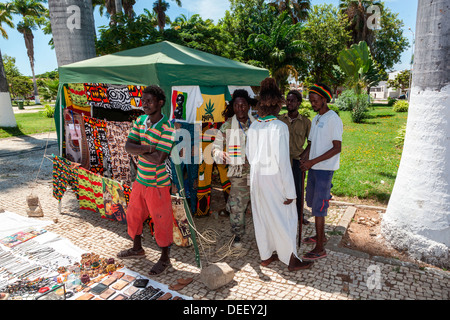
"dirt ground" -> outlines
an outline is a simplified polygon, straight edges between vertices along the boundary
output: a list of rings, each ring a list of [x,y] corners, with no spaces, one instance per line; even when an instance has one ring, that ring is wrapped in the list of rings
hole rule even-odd
[[[422,266],[430,266],[422,262],[415,261],[405,252],[400,251],[394,248],[385,240],[381,234],[381,222],[384,211],[380,210],[364,209],[358,208],[348,228],[346,233],[343,237],[341,243],[342,246],[353,250],[364,252],[372,256],[379,256],[396,259],[407,262],[419,263]]]

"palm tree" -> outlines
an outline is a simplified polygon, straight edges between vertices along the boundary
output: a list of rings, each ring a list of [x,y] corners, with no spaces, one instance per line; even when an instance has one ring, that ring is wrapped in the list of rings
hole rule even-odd
[[[450,0],[435,1],[431,0],[418,0],[414,62],[410,103],[403,152],[393,191],[382,224],[382,234],[393,246],[406,251],[414,258],[446,268],[450,267],[450,149],[450,74],[448,70],[448,53],[450,49],[450,19],[448,19],[448,11]]]
[[[12,107],[10,94],[5,72],[4,67],[2,56],[0,50],[0,127],[16,127],[17,125]],[[8,39],[8,35],[6,31],[2,26],[3,22],[11,28],[15,27],[12,21],[10,13],[6,9],[5,3],[0,3],[0,32],[3,38]]]
[[[165,12],[169,9],[170,5],[169,3],[163,0],[158,0],[154,2],[153,7],[154,12],[157,14],[158,27],[160,32],[162,32],[166,24],[166,16]],[[178,6],[181,7],[181,0],[172,0],[175,1]]]
[[[41,0],[14,0],[6,4],[6,9],[15,14],[22,16],[22,20],[17,25],[17,30],[23,35],[31,68],[33,79],[35,101],[36,105],[40,103],[38,93],[34,69],[34,44],[33,42],[34,38],[33,31],[45,24],[45,16],[47,9],[43,5]]]
[[[91,58],[96,56],[95,47],[95,38],[93,8],[91,0],[67,0],[63,1],[55,0],[49,0],[48,3],[50,14],[51,27],[58,65],[61,66],[75,62]],[[81,10],[77,13],[67,13],[68,8],[75,5]],[[78,21],[76,16],[72,16],[78,14]]]
[[[346,14],[348,19],[350,22],[350,30],[352,33],[352,39],[349,45],[358,43],[365,40],[371,49],[375,34],[372,29],[370,29],[367,22],[368,18],[371,14],[367,12],[368,8],[373,5],[379,6],[381,9],[383,5],[381,2],[372,0],[340,0],[339,7],[342,13]]]
[[[307,49],[308,45],[307,41],[299,40],[299,36],[302,27],[300,23],[293,24],[287,12],[283,12],[277,19],[268,34],[253,34],[249,36],[248,42],[249,48],[245,53],[250,63],[258,65],[267,68],[270,72],[272,77],[276,80],[279,87],[283,90],[287,84],[287,80],[290,75],[296,78],[298,75],[297,68],[305,64],[301,54]]]
[[[306,21],[311,7],[311,0],[274,0],[268,4],[275,7],[280,14],[285,11],[287,11],[292,20],[293,23],[304,22]]]

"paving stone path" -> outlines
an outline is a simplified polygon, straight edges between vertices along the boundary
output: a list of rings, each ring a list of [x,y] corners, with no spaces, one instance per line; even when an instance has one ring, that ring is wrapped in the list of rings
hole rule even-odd
[[[383,259],[373,259],[357,253],[329,247],[327,258],[317,261],[311,269],[292,273],[280,262],[273,263],[268,267],[259,266],[260,260],[254,236],[252,216],[248,213],[246,221],[247,229],[242,250],[227,249],[231,236],[228,218],[213,215],[208,218],[194,218],[199,240],[202,266],[219,261],[228,263],[235,271],[234,281],[216,290],[210,290],[198,279],[201,269],[197,266],[193,247],[183,248],[173,246],[171,252],[172,270],[154,280],[167,285],[175,284],[178,278],[194,277],[194,281],[179,292],[195,299],[216,300],[370,300],[398,299],[449,300],[450,276],[448,272],[432,268],[421,269],[416,265]],[[94,252],[105,258],[115,257],[117,252],[130,246],[132,242],[127,234],[126,225],[103,219],[97,214],[79,209],[77,200],[72,192],[67,192],[62,201],[62,214],[58,210],[58,203],[52,196],[52,162],[43,158],[44,150],[47,155],[58,154],[55,133],[24,137],[9,138],[0,140],[0,208],[25,216],[27,207],[26,197],[32,193],[38,195],[44,212],[44,217],[38,219],[57,221],[45,228],[68,239],[75,245],[89,252]],[[144,235],[143,244],[147,254],[145,260],[123,260],[124,266],[145,276],[159,257],[160,252],[148,230]],[[333,231],[340,223],[348,208],[344,206],[331,206],[325,231]],[[218,208],[224,205],[220,192],[214,189],[212,198],[217,202],[211,207]],[[314,222],[303,228],[303,237],[314,235]],[[298,251],[300,256],[313,247],[302,244]]]

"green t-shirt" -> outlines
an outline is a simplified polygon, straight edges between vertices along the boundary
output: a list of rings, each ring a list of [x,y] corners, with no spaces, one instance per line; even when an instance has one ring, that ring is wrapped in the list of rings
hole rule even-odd
[[[137,142],[140,142],[141,145],[155,145],[156,149],[170,154],[171,149],[174,142],[174,134],[175,130],[172,124],[170,123],[164,114],[163,117],[159,122],[147,128],[146,123],[148,116],[146,115],[142,115],[136,119],[130,132],[128,138]],[[136,181],[146,186],[157,187],[163,187],[170,186],[170,178],[164,163],[160,165],[155,164],[146,160],[141,156],[139,156],[138,166]]]

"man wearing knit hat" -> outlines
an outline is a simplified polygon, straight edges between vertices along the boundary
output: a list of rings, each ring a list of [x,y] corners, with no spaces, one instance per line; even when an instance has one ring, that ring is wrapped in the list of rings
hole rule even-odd
[[[309,87],[309,100],[313,109],[317,114],[312,121],[310,133],[308,139],[308,146],[301,155],[300,166],[303,171],[309,170],[306,189],[306,202],[308,206],[312,208],[312,214],[315,218],[316,235],[303,240],[304,243],[315,243],[315,248],[306,254],[303,258],[305,260],[315,260],[326,257],[326,252],[324,246],[326,241],[325,236],[325,218],[331,197],[332,179],[333,174],[339,167],[342,137],[343,131],[343,124],[337,113],[329,109],[328,104],[332,98],[331,90],[328,86],[319,83]]]

